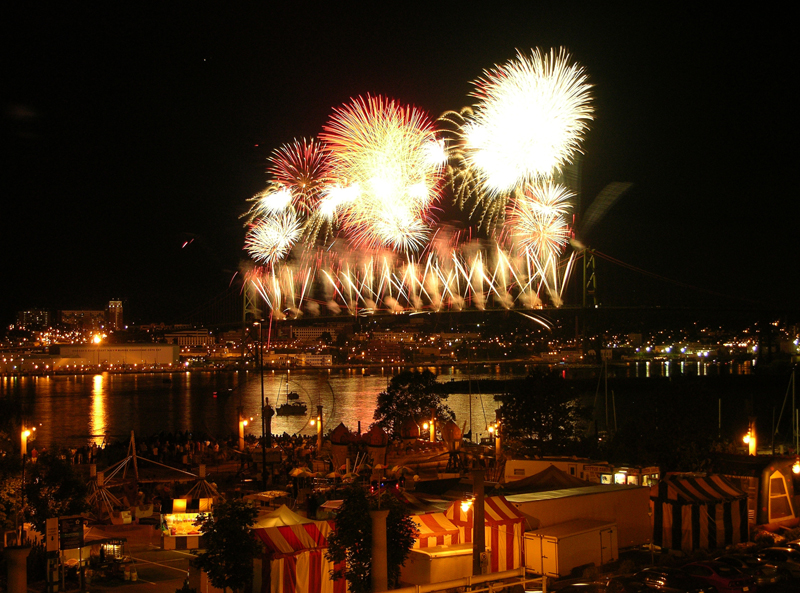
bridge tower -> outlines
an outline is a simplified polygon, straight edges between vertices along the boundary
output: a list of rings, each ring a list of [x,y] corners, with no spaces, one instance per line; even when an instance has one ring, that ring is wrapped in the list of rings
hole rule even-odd
[[[584,309],[588,307],[594,308],[598,305],[597,296],[596,269],[594,252],[590,249],[586,248],[583,252],[583,285],[582,306]]]
[[[246,345],[249,334],[248,330],[252,325],[254,321],[258,321],[262,319],[262,314],[258,304],[259,295],[253,283],[249,281],[245,280],[242,290],[243,305],[242,310],[242,334],[241,338],[242,350],[242,359],[244,359],[247,350]]]

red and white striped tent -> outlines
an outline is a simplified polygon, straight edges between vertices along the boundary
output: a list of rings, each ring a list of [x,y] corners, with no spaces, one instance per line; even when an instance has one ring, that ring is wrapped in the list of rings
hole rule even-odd
[[[519,511],[502,496],[484,498],[485,539],[486,547],[491,550],[490,572],[498,572],[514,569],[523,565],[522,551],[523,547],[523,532],[525,528],[525,518]],[[464,543],[473,542],[473,533],[474,509],[470,506],[466,511],[462,510],[460,501],[456,501],[445,512],[446,517],[459,528],[461,539]]]
[[[460,542],[459,530],[443,513],[427,513],[429,514],[413,515],[409,516],[414,522],[419,532],[415,540],[413,547],[415,549],[432,547],[442,545],[447,545],[456,544]]]
[[[265,545],[265,554],[262,560],[263,575],[261,593],[346,593],[346,582],[343,578],[335,582],[331,579],[330,574],[334,566],[325,556],[328,545],[327,537],[333,530],[331,524],[325,521],[313,521],[295,514],[284,505],[256,524],[253,531]]]

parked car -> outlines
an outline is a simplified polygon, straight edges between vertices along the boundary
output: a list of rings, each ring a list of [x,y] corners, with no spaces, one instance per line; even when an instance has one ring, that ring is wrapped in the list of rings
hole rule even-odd
[[[647,593],[647,587],[640,581],[629,575],[625,576],[616,576],[595,581],[583,581],[570,583],[563,587],[553,588],[559,593]]]
[[[800,539],[796,540],[794,540],[789,542],[785,544],[785,547],[789,547],[798,550],[800,550]]]
[[[745,554],[727,554],[717,558],[716,561],[730,565],[755,578],[758,587],[774,584],[784,580],[777,566],[772,564],[767,563],[764,559],[757,556]]]
[[[709,561],[710,562],[698,562],[687,564],[682,568],[689,574],[705,581],[716,589],[720,593],[751,593],[755,591],[757,586],[755,578],[726,563]]]
[[[800,578],[800,551],[789,547],[771,547],[763,549],[758,552],[758,557],[773,565],[777,566],[779,570],[788,577],[795,579]]]
[[[666,593],[715,593],[714,588],[703,580],[692,576],[680,569],[661,567],[653,567],[644,569],[635,575],[635,579],[645,584],[648,589],[656,590]]]

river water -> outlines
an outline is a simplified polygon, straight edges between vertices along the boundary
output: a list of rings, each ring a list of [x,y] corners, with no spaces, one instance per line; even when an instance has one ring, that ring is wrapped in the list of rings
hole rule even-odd
[[[37,426],[36,444],[40,446],[78,446],[93,442],[100,444],[106,435],[114,439],[125,439],[132,431],[143,436],[164,432],[187,431],[214,436],[234,434],[237,429],[237,408],[241,406],[246,417],[255,419],[246,429],[247,433],[260,434],[261,376],[255,371],[225,372],[191,371],[169,375],[154,373],[0,377],[0,406],[4,413],[15,414],[29,426]],[[306,417],[273,417],[272,433],[316,434],[309,420],[317,405],[322,405],[326,430],[342,422],[354,431],[360,422],[363,432],[371,425],[378,394],[385,389],[390,378],[402,369],[388,367],[381,369],[356,369],[264,371],[263,392],[272,405],[286,403],[286,390],[297,392],[310,411]],[[472,392],[449,395],[448,404],[455,412],[457,424],[474,428],[475,437],[486,432],[487,423],[493,421],[498,404],[491,394]],[[688,374],[701,375],[720,373],[718,364],[679,363],[631,363],[609,367],[609,376],[646,378]],[[524,377],[530,368],[525,365],[473,365],[469,371],[461,366],[429,367],[441,382]],[[564,375],[598,377],[601,367],[564,369]],[[748,374],[747,367],[728,370],[733,374]]]

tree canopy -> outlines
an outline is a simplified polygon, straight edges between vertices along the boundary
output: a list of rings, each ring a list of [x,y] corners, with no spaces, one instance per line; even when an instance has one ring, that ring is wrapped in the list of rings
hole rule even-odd
[[[232,500],[228,502],[217,502],[211,515],[201,515],[197,523],[205,534],[206,549],[193,560],[194,565],[207,573],[209,580],[214,587],[221,589],[231,588],[235,591],[243,591],[252,581],[252,571],[253,559],[261,552],[261,545],[251,530],[258,514],[257,509],[246,501]]]
[[[353,485],[345,491],[343,503],[335,519],[335,531],[328,539],[329,548],[326,555],[333,562],[338,564],[344,562],[343,567],[334,570],[331,576],[335,579],[346,578],[350,589],[353,593],[367,593],[371,591],[372,535],[372,522],[369,511],[379,507],[390,510],[386,520],[387,542],[387,568],[389,589],[399,586],[400,569],[411,551],[416,534],[416,526],[409,516],[404,506],[396,498],[384,494],[369,496],[361,486]]]
[[[502,404],[500,408],[504,434],[525,440],[545,454],[562,453],[571,446],[576,445],[581,438],[587,414],[580,404],[579,395],[574,385],[564,380],[557,371],[544,371],[529,375],[523,380],[511,385],[508,392],[502,396]]]
[[[439,385],[436,381],[436,375],[429,370],[419,371],[404,371],[392,378],[386,390],[379,394],[374,415],[375,425],[379,426],[394,436],[399,436],[400,425],[408,418],[416,419],[430,417],[431,409],[435,409],[437,420],[442,421],[450,420],[455,418],[455,414],[445,401],[447,396],[443,394]]]
[[[45,533],[46,521],[49,518],[79,514],[89,509],[86,499],[88,491],[87,485],[76,472],[74,466],[54,452],[48,451],[38,456],[37,463],[26,463],[25,490],[26,517],[40,533]]]

